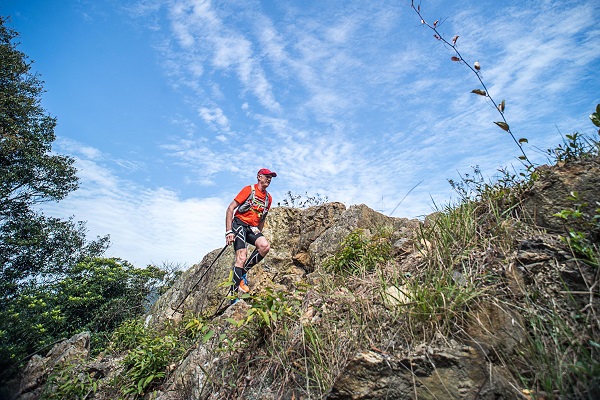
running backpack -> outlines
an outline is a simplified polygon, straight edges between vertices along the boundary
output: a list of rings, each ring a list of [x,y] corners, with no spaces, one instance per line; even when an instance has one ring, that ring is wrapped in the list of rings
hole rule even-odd
[[[260,206],[264,206],[264,210],[260,218],[262,222],[265,219],[267,215],[270,203],[269,202],[269,194],[265,189],[265,198],[264,205],[255,195],[255,185],[251,185],[251,192],[245,202],[238,207],[238,212],[243,213],[249,211],[253,205]]]

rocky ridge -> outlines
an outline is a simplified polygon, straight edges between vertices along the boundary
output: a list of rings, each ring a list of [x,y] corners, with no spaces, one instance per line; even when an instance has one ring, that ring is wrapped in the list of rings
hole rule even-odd
[[[330,399],[448,398],[465,399],[511,399],[528,397],[514,373],[514,367],[526,369],[513,359],[528,339],[527,322],[518,307],[503,307],[501,302],[487,301],[472,309],[459,334],[446,336],[441,332],[412,332],[413,342],[407,341],[405,332],[412,330],[403,319],[378,321],[381,341],[357,340],[363,347],[344,346],[355,333],[338,332],[339,360],[323,362],[335,376],[329,387],[321,389],[322,397]],[[323,271],[323,262],[340,250],[346,236],[360,228],[371,238],[386,226],[395,257],[382,268],[400,276],[416,275],[424,266],[423,244],[418,242],[417,231],[436,219],[432,215],[424,221],[388,217],[361,205],[347,207],[340,203],[330,203],[305,209],[278,207],[270,213],[265,232],[273,247],[267,258],[248,273],[252,293],[290,293],[301,305],[301,316],[290,325],[288,334],[298,338],[288,349],[288,353],[297,352],[308,331],[343,314],[370,292],[378,292],[364,313],[399,315],[415,300],[405,296],[406,290],[401,285],[377,283],[376,274],[355,278],[326,294],[318,288],[329,278]],[[565,200],[572,191],[579,191],[582,201],[592,205],[600,201],[600,163],[595,160],[542,170],[541,177],[524,196],[519,224],[534,220],[536,228],[516,229],[511,249],[486,249],[469,255],[484,269],[493,270],[507,299],[520,302],[524,291],[534,287],[540,302],[556,305],[557,315],[572,316],[598,309],[598,270],[578,260],[558,236],[565,233],[565,225],[549,216],[571,205]],[[250,360],[236,353],[235,357],[247,367],[237,372],[231,370],[231,361],[213,345],[199,341],[169,371],[162,385],[145,394],[145,398],[162,399],[292,399],[309,398],[319,391],[303,389],[309,383],[292,368],[281,375],[277,368],[261,369],[261,356],[268,363],[267,338],[253,338],[257,359]],[[213,316],[217,336],[236,330],[231,324],[245,319],[252,302],[240,301],[220,314],[228,288],[221,285],[228,275],[233,261],[233,252],[229,247],[217,261],[220,248],[207,254],[202,261],[185,272],[169,291],[159,298],[146,317],[146,323],[157,327],[182,322],[188,314]],[[18,399],[39,399],[49,372],[67,362],[77,362],[81,371],[92,371],[99,382],[107,382],[119,373],[121,355],[104,354],[89,360],[89,340],[83,334],[60,344],[43,357],[33,357],[25,371]],[[87,398],[112,398],[99,384],[99,390]],[[230,385],[215,384],[215,370],[219,372]],[[594,382],[586,386],[587,393],[599,393]],[[356,331],[367,338],[372,326]],[[587,318],[586,325],[598,325],[598,320]],[[260,335],[274,335],[275,331],[266,329]],[[344,327],[344,321],[336,321],[332,327]],[[456,271],[457,282],[465,276]],[[323,349],[323,354],[331,354],[331,349]]]

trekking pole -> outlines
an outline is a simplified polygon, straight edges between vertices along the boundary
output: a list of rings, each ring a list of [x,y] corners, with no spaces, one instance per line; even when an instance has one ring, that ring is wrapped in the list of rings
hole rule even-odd
[[[226,244],[216,257],[206,269],[195,284],[192,287],[176,308],[171,307],[173,311],[178,311],[181,306],[184,302],[189,296],[191,292],[195,289],[202,280],[206,274],[227,248],[228,244]]]

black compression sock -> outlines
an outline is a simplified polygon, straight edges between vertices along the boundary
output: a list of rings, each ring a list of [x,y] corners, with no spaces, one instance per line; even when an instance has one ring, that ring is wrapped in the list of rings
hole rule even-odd
[[[244,266],[245,271],[251,270],[250,269],[264,258],[263,255],[262,257],[256,248],[251,255],[247,260]]]
[[[246,270],[243,268],[234,267],[233,280],[236,288],[238,287],[241,281],[243,276],[246,274]]]

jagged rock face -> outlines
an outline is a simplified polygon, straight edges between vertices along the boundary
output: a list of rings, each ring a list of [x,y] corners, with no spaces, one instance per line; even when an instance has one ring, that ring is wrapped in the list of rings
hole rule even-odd
[[[327,397],[328,400],[414,399],[415,398],[427,400],[455,398],[460,399],[497,399],[506,398],[501,394],[510,392],[509,384],[498,373],[494,383],[489,379],[487,362],[480,352],[471,347],[452,343],[441,348],[429,346],[421,346],[411,358],[399,358],[388,354],[372,351],[362,352],[349,362],[346,368],[339,376]]]
[[[304,278],[315,266],[337,250],[346,236],[357,228],[372,230],[378,229],[384,226],[393,227],[396,240],[411,236],[419,221],[385,216],[370,209],[364,205],[353,206],[348,209],[341,203],[330,203],[302,210],[283,207],[273,209],[269,214],[264,232],[271,245],[271,250],[265,259],[248,273],[250,288],[254,292],[266,287],[276,288],[292,292],[296,283],[305,282]],[[194,266],[182,276],[174,286],[157,301],[150,313],[151,320],[180,319],[185,311],[217,310],[227,290],[216,286],[228,276],[233,260],[232,249],[227,249],[202,279],[202,284],[190,292],[192,288],[216,257],[220,250],[216,250],[207,255],[200,264]],[[182,398],[181,393],[187,393],[194,398],[202,392],[203,372],[199,367],[217,361],[209,359],[210,355],[201,346],[191,352],[176,370],[170,384],[165,390],[158,393],[156,398],[165,400]],[[220,319],[225,320],[229,318],[238,319],[237,315],[248,306],[242,301],[229,308]],[[174,311],[172,307],[184,301],[178,312]]]
[[[273,210],[269,215],[265,228],[264,234],[270,241],[272,249],[268,256],[271,263],[283,265],[291,263],[308,271],[314,270],[314,264],[311,259],[309,251],[310,245],[326,231],[337,223],[345,212],[347,208],[341,203],[329,203],[322,206],[311,207],[305,210],[281,207]]]
[[[568,199],[571,192],[577,192],[581,203],[588,203],[583,209],[588,215],[593,216],[596,209],[600,207],[600,157],[592,160],[570,162],[557,168],[555,167],[543,166],[537,169],[541,176],[533,185],[524,204],[526,210],[538,226],[548,228],[554,231],[561,232],[565,230],[565,221],[552,215],[565,209],[574,208],[576,204]],[[573,227],[578,230],[576,222]]]
[[[34,355],[30,360],[25,368],[21,382],[20,389],[18,396],[18,400],[32,400],[40,398],[44,388],[48,376],[55,367],[64,365],[80,363],[88,359],[90,350],[90,336],[88,332],[84,332],[76,335],[68,340],[59,343],[50,350],[45,357]]]
[[[394,228],[397,237],[409,236],[419,221],[389,217],[372,210],[364,205],[351,206],[348,210],[342,203],[328,203],[304,209],[281,207],[275,208],[270,212],[265,225],[264,234],[271,244],[271,250],[265,259],[248,273],[251,290],[258,291],[263,287],[281,288],[289,290],[318,264],[336,251],[345,237],[355,229],[377,229],[383,226],[390,226]],[[227,304],[223,301],[229,288],[221,284],[227,280],[234,261],[233,247],[229,246],[215,262],[215,260],[221,249],[215,250],[205,256],[201,263],[193,266],[155,303],[149,315],[149,320],[160,322],[167,320],[180,321],[184,312],[203,313],[214,313]]]
[[[405,218],[391,218],[386,216],[371,209],[365,205],[358,205],[349,208],[341,217],[337,223],[317,237],[309,246],[309,252],[312,264],[317,265],[336,252],[339,248],[340,244],[348,234],[357,229],[364,229],[374,231],[384,226],[393,227],[396,238],[408,237],[412,237],[412,233],[419,223],[415,220],[409,220]]]

